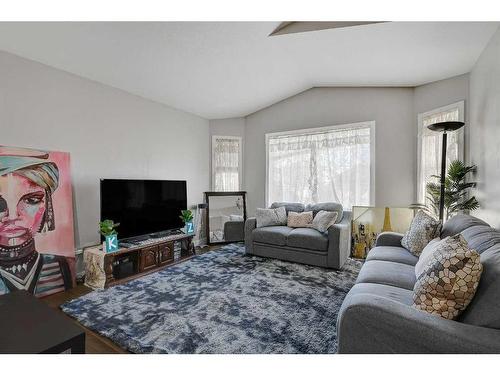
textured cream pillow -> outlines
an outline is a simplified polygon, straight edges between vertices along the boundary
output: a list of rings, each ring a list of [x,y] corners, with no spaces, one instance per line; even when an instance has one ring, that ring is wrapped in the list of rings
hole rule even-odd
[[[479,254],[474,250],[470,249],[465,239],[459,234],[452,237],[448,237],[440,242],[424,268],[414,287],[413,294],[413,307],[447,319],[455,319],[467,306],[473,298],[479,283],[482,270]]]
[[[329,227],[333,225],[336,221],[338,216],[338,212],[321,210],[313,218],[311,227],[323,233],[327,231]]]
[[[441,227],[441,223],[430,216],[420,209],[411,222],[409,230],[405,234],[401,241],[402,246],[412,253],[414,255],[418,257],[426,245],[433,239],[440,236]]]
[[[295,228],[306,227],[311,227],[311,226],[313,219],[313,212],[311,211],[303,212],[299,213],[290,211],[288,214],[288,218],[287,225],[289,227]]]

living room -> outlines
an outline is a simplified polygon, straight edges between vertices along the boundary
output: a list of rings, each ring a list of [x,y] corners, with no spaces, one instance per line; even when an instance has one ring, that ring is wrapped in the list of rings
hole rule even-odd
[[[500,306],[495,292],[500,284],[500,204],[497,192],[498,171],[498,104],[500,78],[500,23],[493,14],[429,17],[375,12],[365,17],[346,7],[343,17],[328,9],[307,19],[282,12],[278,4],[270,19],[260,17],[258,5],[250,19],[216,9],[207,17],[166,16],[148,17],[138,9],[137,17],[113,17],[96,9],[91,17],[78,18],[70,13],[35,17],[21,10],[0,22],[0,326],[0,354],[60,353],[87,354],[258,354],[265,362],[266,354],[330,354],[333,362],[347,354],[449,354],[500,353]],[[44,323],[35,328],[25,323],[42,319]]]

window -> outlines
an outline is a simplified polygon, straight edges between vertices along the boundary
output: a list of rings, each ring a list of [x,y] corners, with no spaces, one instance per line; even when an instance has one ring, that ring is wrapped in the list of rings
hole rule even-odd
[[[463,101],[439,108],[432,111],[424,113],[418,115],[418,142],[417,201],[418,203],[427,204],[426,184],[433,181],[437,183],[437,180],[431,176],[440,174],[441,162],[442,133],[432,131],[427,128],[428,125],[439,122],[446,121],[464,121],[464,102]],[[464,128],[448,133],[447,148],[447,166],[452,161],[457,159],[464,160]]]
[[[242,137],[220,136],[212,136],[212,189],[215,191],[239,191],[241,184],[242,170],[241,166],[242,162]]]
[[[266,188],[267,204],[277,201],[312,203],[333,201],[341,203],[345,207],[351,207],[355,205],[371,205],[374,193],[374,140],[375,122],[366,122],[355,124],[312,129],[281,133],[266,134],[267,158],[267,177]]]

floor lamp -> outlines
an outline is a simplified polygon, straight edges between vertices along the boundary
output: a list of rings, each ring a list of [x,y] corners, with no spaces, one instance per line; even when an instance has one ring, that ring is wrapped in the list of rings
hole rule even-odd
[[[445,186],[446,162],[447,140],[447,134],[448,132],[457,130],[461,128],[465,125],[464,122],[452,121],[445,122],[441,122],[432,124],[427,127],[432,131],[443,132],[442,141],[442,152],[441,169],[440,192],[439,219],[443,223],[444,210]]]

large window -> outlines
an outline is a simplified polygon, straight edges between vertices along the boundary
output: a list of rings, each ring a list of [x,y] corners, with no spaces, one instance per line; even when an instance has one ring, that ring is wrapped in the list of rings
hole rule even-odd
[[[242,137],[222,136],[212,136],[212,189],[215,191],[227,192],[234,191],[239,191],[241,186],[242,168]]]
[[[341,203],[344,207],[349,208],[355,205],[371,205],[373,196],[374,138],[375,122],[366,122],[350,125],[336,126],[281,133],[266,134],[267,156],[267,204],[277,201],[312,203],[333,201]]]
[[[427,127],[434,123],[446,121],[464,121],[464,101],[459,102],[424,113],[418,115],[418,154],[417,189],[417,203],[427,204],[426,184],[429,182],[436,182],[439,181],[431,176],[440,175],[441,161],[442,133],[431,131]],[[452,161],[457,159],[464,160],[464,128],[448,133],[447,148],[447,166]]]

